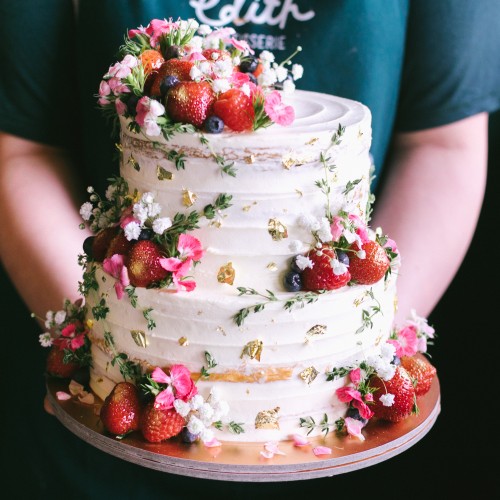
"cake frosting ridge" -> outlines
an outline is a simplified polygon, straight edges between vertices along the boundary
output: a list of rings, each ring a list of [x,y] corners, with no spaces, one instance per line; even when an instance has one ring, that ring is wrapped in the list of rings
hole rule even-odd
[[[149,411],[175,412],[183,438],[212,446],[223,441],[279,441],[303,434],[315,436],[335,429],[363,439],[362,429],[380,406],[393,407],[393,421],[414,411],[388,396],[376,401],[370,381],[408,377],[400,361],[423,351],[435,331],[415,314],[402,328],[394,326],[397,275],[401,263],[396,244],[379,228],[371,228],[371,113],[364,104],[341,97],[294,89],[302,70],[295,64],[290,71],[265,51],[257,58],[246,44],[225,31],[199,27],[195,21],[154,20],[146,27],[131,31],[120,61],[110,67],[99,88],[99,103],[119,124],[120,171],[102,198],[89,187],[90,200],[83,205],[80,214],[95,234],[86,240],[80,261],[84,269],[80,290],[85,299],[75,332],[85,335],[85,347],[90,349],[90,389],[109,406],[116,388],[127,382],[148,394]],[[58,334],[68,338],[67,324],[59,325]],[[140,430],[150,439],[144,423],[128,430]],[[406,406],[413,388],[404,386]],[[51,315],[47,325],[56,326]]]

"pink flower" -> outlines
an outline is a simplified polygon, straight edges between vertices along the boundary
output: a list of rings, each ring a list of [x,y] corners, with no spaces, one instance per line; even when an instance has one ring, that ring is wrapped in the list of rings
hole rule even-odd
[[[365,419],[369,419],[373,417],[374,413],[373,412],[367,404],[361,400],[354,400],[352,404],[353,407],[357,408],[361,417]]]
[[[125,103],[118,98],[118,99],[115,100],[115,107],[118,115],[124,115],[127,109],[127,107]]]
[[[130,29],[128,32],[128,36],[129,38],[133,38],[137,35],[142,34],[147,34],[146,32],[146,28],[145,28],[142,26],[139,27],[135,29]]]
[[[99,96],[103,97],[108,96],[111,92],[111,90],[109,84],[104,80],[102,80],[99,87]]]
[[[395,347],[396,351],[396,356],[400,357],[405,356],[412,356],[417,353],[418,345],[418,341],[416,327],[411,325],[412,326],[407,326],[398,331],[396,339],[390,339],[386,341],[391,344]]]
[[[167,410],[173,408],[175,399],[172,388],[170,385],[162,391],[155,397],[155,401],[154,406],[159,409]]]
[[[332,449],[328,447],[323,446],[319,446],[312,449],[315,456],[328,455],[332,454]]]
[[[299,447],[309,445],[310,443],[307,438],[301,435],[297,434],[293,434],[292,437],[294,443],[294,447],[295,446]]]
[[[196,238],[192,236],[185,234],[181,234],[179,237],[178,246],[177,248],[181,255],[180,259],[189,259],[195,261],[199,261],[203,255],[204,252],[201,245],[200,241]]]
[[[167,384],[167,388],[156,396],[155,403],[166,409],[173,407],[173,403],[175,399],[180,399],[187,401],[197,394],[197,388],[191,378],[189,370],[183,365],[178,364],[171,367],[168,375],[160,368],[157,366],[150,376],[154,381],[163,384]]]
[[[365,243],[369,241],[369,239],[368,230],[366,225],[362,219],[358,216],[354,214],[349,214],[349,218],[353,223],[356,229],[356,233],[360,238],[362,243]]]
[[[366,439],[362,433],[363,423],[360,421],[356,419],[350,417],[346,417],[345,419],[345,423],[348,434],[355,437],[363,441]]]
[[[339,400],[344,403],[347,403],[353,400],[362,401],[361,393],[353,387],[349,386],[345,386],[336,390],[336,394]]]
[[[127,286],[130,284],[129,278],[128,271],[124,263],[124,256],[120,254],[114,254],[112,257],[104,259],[103,264],[103,270],[118,280],[114,285],[116,294],[119,301],[123,297],[125,288]]]
[[[178,28],[178,23],[167,21],[168,20],[153,19],[149,24],[145,32],[151,36],[150,41],[151,46],[154,47],[156,46],[161,36],[168,33],[173,29]]]
[[[266,458],[273,458],[275,454],[276,455],[285,455],[285,453],[278,449],[278,443],[274,441],[271,441],[264,444],[264,450],[266,451],[261,451],[260,454]]]
[[[338,241],[342,235],[344,230],[344,223],[343,218],[342,218],[338,216],[334,216],[333,219],[330,229],[332,234],[332,240],[334,241]]]
[[[245,40],[238,40],[233,38],[229,38],[229,43],[230,43],[241,52],[246,53],[254,54],[255,52]]]
[[[53,343],[58,346],[61,350],[65,349],[69,349],[74,351],[84,345],[85,337],[85,332],[77,333],[78,327],[81,327],[81,323],[72,323],[68,325],[61,330],[61,338],[55,339]]]
[[[285,126],[289,125],[293,122],[295,117],[295,113],[293,107],[284,104],[281,99],[281,95],[278,91],[274,91],[265,96],[264,109],[266,113],[272,121],[280,125]]]
[[[245,84],[249,83],[250,79],[249,75],[246,73],[239,72],[235,71],[231,76],[230,80],[233,85],[234,86],[238,88],[239,88]]]
[[[109,87],[113,94],[113,95],[117,96],[123,93],[130,93],[130,89],[118,78],[114,77],[110,79],[109,78],[108,83]]]
[[[71,399],[71,395],[65,392],[61,391],[57,391],[56,394],[57,399],[62,401]]]
[[[356,385],[358,385],[361,380],[361,370],[360,368],[356,368],[349,373],[350,381]]]
[[[131,73],[131,69],[138,65],[138,59],[130,54],[127,54],[123,59],[123,60],[116,63],[109,68],[108,73],[111,77],[116,77],[120,79],[128,77]]]
[[[387,240],[385,244],[384,243],[384,248],[389,248],[395,253],[399,253],[397,246],[395,241],[389,238],[387,238]]]
[[[159,102],[144,95],[138,102],[136,108],[137,115],[136,116],[136,121],[143,129],[146,135],[153,136],[161,135],[161,130],[157,122],[157,117],[161,116],[165,111],[164,106]]]

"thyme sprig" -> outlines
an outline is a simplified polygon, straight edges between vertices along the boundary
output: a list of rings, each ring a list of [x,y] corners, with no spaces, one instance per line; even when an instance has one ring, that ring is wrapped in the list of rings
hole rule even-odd
[[[209,378],[210,375],[209,370],[214,368],[218,365],[214,357],[207,351],[204,352],[205,359],[207,363],[207,367],[203,366],[200,371],[201,375],[201,378],[205,379]]]
[[[233,177],[236,177],[237,170],[234,167],[234,162],[230,162],[226,160],[223,156],[215,152],[209,140],[202,134],[200,134],[199,138],[202,145],[206,146],[209,150],[211,155],[216,163],[221,169],[222,173],[229,175]]]
[[[310,416],[300,418],[300,427],[304,428],[308,430],[307,435],[311,434],[316,428],[320,428],[325,437],[327,436],[330,431],[332,427],[338,430],[338,426],[337,421],[333,423],[329,422],[328,416],[325,412],[320,422],[316,423],[315,419]]]
[[[267,302],[260,302],[251,306],[244,308],[240,309],[233,318],[238,326],[241,326],[246,318],[251,312],[256,313],[262,311],[269,302],[274,302],[279,300],[273,292],[269,290],[266,290],[267,293],[261,293],[256,290],[252,288],[241,287],[237,287],[240,296],[245,295],[250,295],[263,297]]]
[[[377,314],[383,314],[381,309],[381,305],[379,301],[375,298],[372,287],[365,292],[370,298],[376,302],[376,304],[371,306],[369,309],[362,309],[362,325],[357,329],[355,333],[358,334],[362,332],[367,328],[373,329],[373,323],[372,318]]]
[[[130,360],[126,354],[117,352],[116,346],[111,332],[105,330],[104,335],[104,341],[105,345],[111,352],[113,356],[111,362],[112,366],[118,365],[120,372],[125,380],[129,380],[136,384],[142,375],[140,365]]]

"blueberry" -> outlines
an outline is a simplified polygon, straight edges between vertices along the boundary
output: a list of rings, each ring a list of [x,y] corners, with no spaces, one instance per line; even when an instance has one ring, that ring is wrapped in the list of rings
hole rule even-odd
[[[184,427],[181,432],[181,438],[184,443],[193,443],[198,440],[199,436],[199,435],[191,433],[187,428],[188,427]]]
[[[224,123],[222,119],[215,115],[212,115],[207,118],[204,124],[205,132],[217,134],[222,132],[224,128]]]
[[[347,411],[346,416],[346,417],[350,417],[361,422],[364,426],[368,423],[368,419],[361,417],[358,409],[351,406],[350,405]]]
[[[392,364],[396,365],[394,366],[399,366],[401,363],[401,359],[397,356],[395,355],[392,360]]]
[[[172,75],[167,75],[162,81],[160,85],[160,91],[162,96],[165,96],[169,90],[175,86],[180,82],[178,78],[176,76]]]
[[[90,258],[92,258],[93,252],[92,253],[93,244],[95,237],[93,236],[89,236],[84,240],[83,245],[83,250],[86,255]]]
[[[302,271],[302,270],[297,264],[297,257],[299,256],[295,256],[292,260],[290,266],[291,270],[297,273],[301,273]]]
[[[127,110],[130,115],[135,116],[136,114],[136,107],[139,100],[139,97],[134,94],[131,94],[128,99],[127,102]]]
[[[164,47],[162,50],[162,54],[165,60],[173,59],[174,58],[178,58],[180,54],[180,47],[176,45],[171,45]]]
[[[251,82],[256,85],[258,84],[257,78],[252,73],[248,73],[249,78],[250,82]]]
[[[154,236],[154,232],[153,230],[148,228],[143,228],[145,229],[142,229],[139,235],[138,240],[150,240]]]
[[[295,271],[291,271],[285,275],[284,280],[284,286],[287,291],[292,292],[296,292],[301,290],[302,286],[302,282],[301,275]]]
[[[240,71],[244,73],[252,73],[257,69],[258,63],[258,59],[254,56],[249,56],[249,57],[242,60],[239,66],[240,67]]]
[[[341,250],[337,250],[336,252],[337,256],[337,260],[343,264],[347,266],[349,265],[349,258],[346,252],[345,252]]]

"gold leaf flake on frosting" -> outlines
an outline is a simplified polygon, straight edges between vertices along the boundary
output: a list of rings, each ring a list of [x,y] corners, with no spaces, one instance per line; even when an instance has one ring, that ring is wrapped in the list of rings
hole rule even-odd
[[[216,329],[217,332],[222,334],[222,335],[226,336],[226,333],[224,329],[222,328],[224,327],[218,326]]]
[[[275,409],[269,410],[260,411],[256,416],[255,421],[255,429],[273,429],[278,430],[280,429],[279,424],[278,414],[280,410],[280,407],[276,407]]]
[[[254,155],[250,155],[244,158],[245,163],[249,164],[253,164],[255,161],[255,157]]]
[[[301,190],[297,189],[295,189],[295,190],[299,196],[300,197],[302,197],[303,196],[303,192]]]
[[[189,345],[189,341],[186,337],[182,337],[178,339],[178,341],[179,345],[184,347]]]
[[[282,157],[282,164],[284,168],[288,170],[296,166],[300,166],[313,160],[309,155],[298,156],[300,155],[287,154]]]
[[[358,133],[358,139],[361,139],[363,135],[363,130],[362,132],[361,128],[359,128]]]
[[[315,379],[319,373],[315,368],[314,366],[310,366],[299,373],[300,378],[306,382],[307,384],[311,384]]]
[[[165,180],[171,180],[174,178],[174,174],[171,172],[167,170],[160,165],[157,165],[156,173],[158,180],[162,181]]]
[[[307,142],[306,141],[306,145],[313,145],[320,139],[316,137],[314,138],[313,138]]]
[[[189,190],[185,189],[184,188],[182,195],[183,205],[187,207],[193,206],[197,199],[197,195]]]
[[[136,161],[135,157],[131,154],[129,157],[128,161],[135,170],[139,172],[140,170],[140,166],[138,162]]]
[[[131,330],[130,332],[133,339],[137,346],[145,348],[148,344],[147,337],[145,332],[141,330]]]
[[[268,270],[273,271],[273,272],[278,270],[278,266],[273,261],[266,266]]]
[[[260,340],[254,340],[249,342],[244,346],[241,354],[240,359],[245,355],[252,359],[257,359],[257,361],[260,361],[262,351],[263,347],[263,342]]]
[[[257,204],[257,203],[255,200],[251,205],[247,205],[243,207],[242,208],[243,211],[248,212],[252,207],[252,206]]]
[[[273,218],[269,219],[268,226],[268,231],[274,241],[279,241],[285,238],[288,238],[288,234],[286,226],[277,219]]]
[[[326,334],[327,326],[325,325],[315,325],[307,331],[305,341],[307,344],[313,337],[317,336]]]
[[[217,275],[217,279],[219,283],[225,283],[231,285],[234,283],[235,275],[235,270],[232,265],[232,262],[230,262],[226,264],[220,267],[220,268]]]

